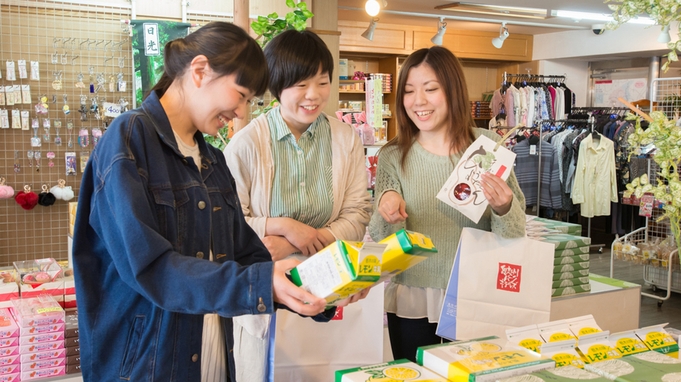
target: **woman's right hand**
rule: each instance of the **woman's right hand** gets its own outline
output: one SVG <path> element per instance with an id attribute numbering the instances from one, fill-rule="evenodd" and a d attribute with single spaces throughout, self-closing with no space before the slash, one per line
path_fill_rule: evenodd
<path id="1" fill-rule="evenodd" d="M 262 241 L 270 253 L 273 261 L 277 261 L 285 258 L 293 253 L 297 252 L 297 248 L 292 245 L 286 238 L 282 236 L 278 236 L 270 235 L 262 238 Z"/>
<path id="2" fill-rule="evenodd" d="M 293 259 L 287 259 L 279 261 L 273 263 L 273 279 L 272 283 L 273 293 L 273 300 L 278 303 L 285 305 L 290 309 L 302 315 L 309 316 L 314 316 L 324 311 L 326 307 L 326 300 L 315 296 L 292 283 L 286 276 L 286 272 L 298 265 L 300 261 Z"/>
<path id="3" fill-rule="evenodd" d="M 401 195 L 394 191 L 387 191 L 382 196 L 379 202 L 378 211 L 383 218 L 387 223 L 394 224 L 404 222 L 408 216 L 406 212 L 406 202 L 401 196 Z"/>
<path id="4" fill-rule="evenodd" d="M 319 236 L 319 232 L 314 228 L 290 218 L 287 218 L 287 228 L 284 234 L 284 237 L 305 256 L 309 256 L 314 254 L 324 248 L 323 239 Z"/>

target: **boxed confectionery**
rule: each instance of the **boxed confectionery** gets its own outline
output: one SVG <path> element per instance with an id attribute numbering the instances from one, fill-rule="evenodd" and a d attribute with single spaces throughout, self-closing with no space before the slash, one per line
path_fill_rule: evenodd
<path id="1" fill-rule="evenodd" d="M 20 363 L 14 363 L 12 364 L 8 364 L 0 366 L 0 376 L 8 374 L 17 373 L 21 372 L 21 367 Z"/>
<path id="2" fill-rule="evenodd" d="M 668 323 L 654 325 L 637 329 L 634 331 L 639 339 L 650 349 L 660 353 L 667 354 L 673 357 L 678 358 L 679 347 L 677 342 L 673 338 L 664 328 Z"/>
<path id="3" fill-rule="evenodd" d="M 581 336 L 579 336 L 577 350 L 586 364 L 605 361 L 607 360 L 621 358 L 622 354 L 616 349 L 618 348 L 612 346 L 609 337 L 609 331 L 603 331 Z"/>
<path id="4" fill-rule="evenodd" d="M 79 337 L 78 320 L 77 312 L 73 311 L 74 312 L 66 312 L 65 317 L 65 338 Z"/>
<path id="5" fill-rule="evenodd" d="M 548 234 L 546 235 L 531 237 L 533 239 L 550 243 L 554 246 L 556 250 L 565 249 L 571 249 L 581 247 L 589 247 L 591 243 L 591 238 L 576 235 L 562 234 Z"/>
<path id="6" fill-rule="evenodd" d="M 556 249 L 554 252 L 554 257 L 575 256 L 577 255 L 588 254 L 590 253 L 590 247 L 588 246 L 583 246 L 581 247 L 570 248 Z"/>
<path id="7" fill-rule="evenodd" d="M 566 321 L 571 332 L 579 339 L 583 338 L 585 336 L 591 335 L 596 333 L 603 332 L 603 331 L 597 323 L 592 315 L 590 314 L 567 319 Z"/>
<path id="8" fill-rule="evenodd" d="M 583 270 L 587 270 L 588 272 L 590 261 L 585 261 L 583 262 L 579 262 L 575 263 L 558 265 L 553 267 L 553 273 L 558 274 Z"/>
<path id="9" fill-rule="evenodd" d="M 541 358 L 550 359 L 555 362 L 556 368 L 571 367 L 582 369 L 584 366 L 584 362 L 580 354 L 578 353 L 576 348 L 577 344 L 577 340 L 573 338 L 546 343 L 540 346 Z"/>
<path id="10" fill-rule="evenodd" d="M 339 240 L 333 243 L 291 270 L 292 281 L 316 296 L 324 298 L 331 304 L 350 296 L 364 289 L 393 276 L 419 263 L 427 258 L 429 254 L 437 252 L 430 239 L 426 236 L 415 232 L 401 230 L 377 243 L 364 243 Z"/>
<path id="11" fill-rule="evenodd" d="M 21 363 L 21 369 L 23 371 L 52 368 L 66 365 L 66 358 L 63 356 L 64 350 L 42 353 L 38 353 L 34 355 L 28 355 L 22 356 Z"/>
<path id="12" fill-rule="evenodd" d="M 21 327 L 19 331 L 21 337 L 27 336 L 34 336 L 42 334 L 52 333 L 59 332 L 64 332 L 64 323 L 56 323 L 54 324 L 35 326 Z"/>
<path id="13" fill-rule="evenodd" d="M 553 288 L 551 295 L 553 297 L 568 296 L 580 293 L 586 293 L 591 291 L 591 284 L 581 284 L 583 285 L 578 285 L 567 287 L 557 288 Z"/>
<path id="14" fill-rule="evenodd" d="M 24 345 L 18 347 L 18 352 L 22 354 L 31 353 L 37 353 L 57 350 L 65 348 L 65 340 L 58 340 L 58 341 L 35 343 Z"/>
<path id="15" fill-rule="evenodd" d="M 555 266 L 567 264 L 579 263 L 586 262 L 588 263 L 590 259 L 590 255 L 588 254 L 580 254 L 578 255 L 577 255 L 557 257 L 554 259 L 554 264 Z"/>
<path id="16" fill-rule="evenodd" d="M 539 382 L 582 382 L 587 380 L 590 382 L 608 382 L 610 380 L 593 373 L 574 366 L 565 366 L 560 368 L 544 370 L 532 373 L 522 377 L 516 377 L 499 380 L 499 382 L 522 382 L 526 381 Z"/>
<path id="17" fill-rule="evenodd" d="M 495 381 L 499 379 L 530 373 L 536 371 L 555 367 L 555 361 L 547 359 L 542 359 L 538 354 L 525 349 L 510 345 L 507 340 L 496 337 L 488 337 L 467 341 L 462 341 L 421 347 L 417 349 L 417 363 L 454 382 L 472 382 Z"/>
<path id="18" fill-rule="evenodd" d="M 576 339 L 576 337 L 569 328 L 569 324 L 567 320 L 557 320 L 548 322 L 537 324 L 538 329 L 541 336 L 544 341 L 548 343 L 553 342 L 562 341 L 570 339 Z"/>
<path id="19" fill-rule="evenodd" d="M 637 353 L 649 351 L 648 347 L 643 343 L 640 338 L 636 335 L 635 330 L 626 331 L 615 333 L 611 333 L 609 337 L 610 345 L 617 350 L 624 356 L 635 354 Z"/>
<path id="20" fill-rule="evenodd" d="M 19 372 L 15 372 L 15 373 L 0 375 L 0 382 L 16 382 L 20 381 L 20 374 Z"/>
<path id="21" fill-rule="evenodd" d="M 4 267 L 0 268 L 0 308 L 6 308 L 11 306 L 10 300 L 14 299 L 19 297 L 19 286 L 16 280 L 16 273 L 13 267 Z"/>
<path id="22" fill-rule="evenodd" d="M 577 278 L 584 277 L 589 277 L 589 273 L 590 273 L 588 269 L 583 269 L 583 270 L 554 273 L 553 276 L 552 280 L 555 281 L 560 280 Z"/>
<path id="23" fill-rule="evenodd" d="M 589 364 L 585 366 L 587 370 L 611 380 L 615 380 L 619 382 L 636 382 L 659 381 L 677 381 L 681 372 L 681 360 L 653 351 L 648 351 L 616 359 Z"/>
<path id="24" fill-rule="evenodd" d="M 589 277 L 578 277 L 574 278 L 570 278 L 552 281 L 552 288 L 561 288 L 574 286 L 579 285 L 589 284 L 591 282 L 590 281 Z"/>
<path id="25" fill-rule="evenodd" d="M 52 295 L 40 295 L 36 297 L 26 298 L 12 300 L 12 306 L 11 311 L 17 323 L 20 327 L 49 325 L 60 323 L 64 323 L 64 311 Z"/>
<path id="26" fill-rule="evenodd" d="M 405 359 L 401 359 L 386 363 L 366 366 L 342 370 L 335 371 L 335 382 L 358 382 L 381 381 L 399 381 L 420 382 L 447 382 L 447 379 L 426 368 Z"/>
<path id="27" fill-rule="evenodd" d="M 20 348 L 17 344 L 17 346 L 13 346 L 5 347 L 0 348 L 0 357 L 5 357 L 9 356 L 18 355 L 20 352 Z"/>
<path id="28" fill-rule="evenodd" d="M 577 235 L 581 235 L 582 230 L 582 226 L 579 224 L 537 217 L 535 217 L 527 222 L 525 226 L 530 228 L 541 227 L 548 229 L 557 231 L 563 234 Z"/>
<path id="29" fill-rule="evenodd" d="M 32 370 L 28 370 L 26 371 L 22 370 L 21 375 L 21 381 L 43 378 L 53 377 L 65 374 L 65 366 L 61 366 L 57 367 L 51 368 Z"/>
<path id="30" fill-rule="evenodd" d="M 15 337 L 9 337 L 0 339 L 0 349 L 3 349 L 9 347 L 14 347 L 19 346 L 19 337 L 17 336 Z"/>
<path id="31" fill-rule="evenodd" d="M 38 259 L 27 261 L 17 261 L 13 263 L 15 271 L 18 276 L 20 294 L 22 298 L 27 298 L 47 294 L 52 295 L 57 302 L 63 303 L 64 295 L 64 288 L 63 271 L 55 259 L 51 258 Z"/>
<path id="32" fill-rule="evenodd" d="M 15 322 L 8 308 L 0 308 L 0 339 L 15 337 L 19 337 L 19 327 Z"/>
<path id="33" fill-rule="evenodd" d="M 20 356 L 18 355 L 14 355 L 10 356 L 2 357 L 0 359 L 0 366 L 16 365 L 20 364 Z"/>
<path id="34" fill-rule="evenodd" d="M 506 332 L 507 339 L 511 345 L 528 349 L 539 354 L 541 345 L 545 343 L 540 334 L 536 324 L 532 324 L 527 326 L 507 329 Z"/>

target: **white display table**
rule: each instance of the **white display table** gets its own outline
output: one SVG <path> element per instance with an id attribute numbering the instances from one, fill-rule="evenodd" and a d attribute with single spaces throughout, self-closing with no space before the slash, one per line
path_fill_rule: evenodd
<path id="1" fill-rule="evenodd" d="M 602 330 L 608 330 L 612 333 L 639 328 L 641 285 L 631 283 L 594 274 L 590 275 L 591 292 L 552 298 L 550 319 L 551 321 L 570 318 L 591 314 Z"/>

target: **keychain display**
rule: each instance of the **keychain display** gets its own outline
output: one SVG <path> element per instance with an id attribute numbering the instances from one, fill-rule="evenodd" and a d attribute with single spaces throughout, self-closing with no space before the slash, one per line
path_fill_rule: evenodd
<path id="1" fill-rule="evenodd" d="M 14 195 L 14 189 L 10 186 L 5 183 L 6 179 L 4 177 L 0 177 L 0 199 L 5 199 L 12 198 Z"/>
<path id="2" fill-rule="evenodd" d="M 16 202 L 25 210 L 31 210 L 37 205 L 39 197 L 35 192 L 31 191 L 31 187 L 29 185 L 25 185 L 23 191 L 19 191 L 14 197 Z"/>
<path id="3" fill-rule="evenodd" d="M 44 115 L 48 113 L 49 106 L 48 102 L 48 98 L 47 95 L 41 95 L 40 98 L 39 102 L 34 106 L 36 114 L 40 115 Z"/>
<path id="4" fill-rule="evenodd" d="M 72 190 L 71 186 L 65 186 L 66 183 L 64 179 L 59 179 L 57 185 L 52 187 L 50 191 L 55 197 L 56 199 L 61 200 L 68 201 L 72 199 L 75 195 L 73 190 Z"/>
<path id="5" fill-rule="evenodd" d="M 29 167 L 32 168 L 33 166 L 34 151 L 32 150 L 28 150 L 27 153 L 27 157 L 29 160 Z"/>
<path id="6" fill-rule="evenodd" d="M 46 157 L 47 157 L 49 161 L 48 163 L 48 167 L 52 168 L 55 166 L 54 161 L 53 161 L 56 156 L 54 152 L 50 151 L 51 152 L 47 152 Z"/>
<path id="7" fill-rule="evenodd" d="M 47 184 L 43 184 L 41 193 L 38 196 L 38 204 L 45 207 L 53 205 L 55 203 L 56 199 L 55 195 L 52 193 L 50 191 Z"/>

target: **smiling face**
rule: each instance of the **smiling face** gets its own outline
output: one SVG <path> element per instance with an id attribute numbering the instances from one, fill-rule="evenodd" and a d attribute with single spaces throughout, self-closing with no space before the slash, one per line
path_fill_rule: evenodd
<path id="1" fill-rule="evenodd" d="M 249 102 L 254 96 L 254 92 L 236 83 L 236 75 L 232 74 L 218 77 L 214 72 L 208 71 L 201 81 L 201 85 L 190 95 L 191 111 L 191 117 L 192 123 L 200 132 L 214 136 L 217 134 L 218 130 L 234 118 L 243 118 L 246 116 Z"/>
<path id="2" fill-rule="evenodd" d="M 431 133 L 446 131 L 449 119 L 446 97 L 434 71 L 427 63 L 421 63 L 420 65 L 413 67 L 409 70 L 404 89 L 403 103 L 406 113 L 416 126 L 422 133 L 426 132 Z"/>
<path id="3" fill-rule="evenodd" d="M 281 106 L 280 109 L 282 117 L 290 129 L 302 133 L 318 118 L 328 101 L 331 89 L 329 73 L 322 73 L 321 66 L 318 73 L 311 77 L 301 81 L 282 91 L 279 101 Z"/>

